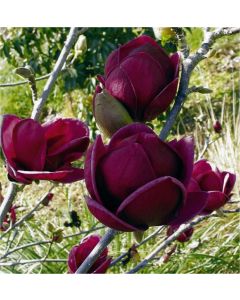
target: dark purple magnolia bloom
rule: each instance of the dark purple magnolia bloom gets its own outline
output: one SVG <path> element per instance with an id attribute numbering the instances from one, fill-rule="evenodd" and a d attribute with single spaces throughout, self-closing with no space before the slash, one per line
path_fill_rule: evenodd
<path id="1" fill-rule="evenodd" d="M 221 123 L 217 120 L 214 124 L 213 127 L 215 132 L 217 133 L 221 133 L 222 129 L 222 127 Z"/>
<path id="2" fill-rule="evenodd" d="M 231 192 L 234 186 L 236 179 L 236 175 L 229 172 L 221 171 L 216 167 L 211 164 L 206 160 L 202 159 L 195 163 L 194 165 L 192 177 L 188 189 L 189 192 L 197 191 L 204 191 L 208 193 L 208 197 L 207 204 L 204 209 L 202 213 L 210 213 L 224 205 L 231 197 Z"/>
<path id="3" fill-rule="evenodd" d="M 193 165 L 193 142 L 191 138 L 184 138 L 178 141 L 175 140 L 169 143 L 163 142 L 159 138 L 148 126 L 138 123 L 133 123 L 122 128 L 113 135 L 108 146 L 103 144 L 101 136 L 97 137 L 94 143 L 88 150 L 85 163 L 85 179 L 87 188 L 91 196 L 85 198 L 89 209 L 98 220 L 107 226 L 122 231 L 134 231 L 145 230 L 150 226 L 155 226 L 165 224 L 180 224 L 196 215 L 203 207 L 206 201 L 206 193 L 202 192 L 196 193 L 189 193 L 186 198 L 186 188 L 191 177 Z"/>
<path id="4" fill-rule="evenodd" d="M 81 157 L 88 147 L 89 141 L 89 131 L 87 126 L 81 121 L 72 119 L 59 119 L 45 123 L 42 125 L 31 119 L 21 119 L 14 115 L 5 115 L 2 117 L 1 132 L 1 145 L 3 153 L 5 157 L 7 170 L 10 180 L 28 184 L 35 180 L 51 180 L 64 183 L 69 183 L 83 179 L 84 175 L 83 169 L 73 167 L 71 163 Z"/>
<path id="5" fill-rule="evenodd" d="M 106 62 L 104 76 L 99 76 L 99 79 L 105 88 L 111 95 L 122 103 L 127 109 L 132 118 L 136 121 L 150 121 L 166 110 L 174 98 L 176 94 L 178 83 L 180 57 L 178 53 L 168 56 L 162 48 L 149 36 L 143 35 L 121 46 L 110 54 Z M 98 86 L 96 92 L 97 94 L 100 90 Z"/>
<path id="6" fill-rule="evenodd" d="M 97 235 L 92 235 L 83 239 L 79 245 L 73 247 L 70 252 L 69 254 L 68 261 L 68 267 L 69 273 L 75 273 L 80 265 L 81 265 L 95 247 L 98 243 L 100 241 L 101 237 Z M 92 273 L 96 274 L 105 273 L 109 266 L 111 262 L 111 257 L 108 256 L 108 250 L 106 247 L 93 265 L 88 272 L 88 273 Z"/>
<path id="7" fill-rule="evenodd" d="M 192 227 L 186 230 L 178 236 L 177 241 L 178 239 L 178 241 L 183 243 L 188 241 L 191 237 L 193 233 L 194 229 Z M 179 226 L 169 226 L 167 230 L 167 236 L 169 236 L 173 234 L 174 232 L 178 230 Z"/>

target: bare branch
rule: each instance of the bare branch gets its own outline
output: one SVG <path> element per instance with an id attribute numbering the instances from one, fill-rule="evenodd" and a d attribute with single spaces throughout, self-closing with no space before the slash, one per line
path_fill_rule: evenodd
<path id="1" fill-rule="evenodd" d="M 132 274 L 137 272 L 141 269 L 147 266 L 150 261 L 162 250 L 164 249 L 174 241 L 178 238 L 178 236 L 186 230 L 191 228 L 192 227 L 193 227 L 204 220 L 208 219 L 212 217 L 218 217 L 220 216 L 216 213 L 212 213 L 214 214 L 201 216 L 198 217 L 194 220 L 186 224 L 181 225 L 178 230 L 177 230 L 170 236 L 157 247 L 141 262 L 136 266 L 128 272 L 128 274 Z M 226 213 L 239 213 L 240 209 L 238 208 L 234 210 L 224 210 L 221 212 Z"/>
<path id="2" fill-rule="evenodd" d="M 50 243 L 52 242 L 52 239 L 48 239 L 50 240 L 46 240 L 34 242 L 26 244 L 16 247 L 12 249 L 9 249 L 5 254 L 0 257 L 0 261 L 1 260 L 5 258 L 11 254 L 18 251 L 22 250 L 26 248 L 37 246 Z M 71 234 L 64 236 L 63 235 L 63 239 L 66 239 L 82 235 L 86 235 L 88 234 L 104 228 L 106 226 L 103 226 L 95 227 L 95 225 L 89 230 L 84 230 L 77 233 Z"/>
<path id="3" fill-rule="evenodd" d="M 72 47 L 77 40 L 79 35 L 87 30 L 87 28 L 82 28 L 81 30 L 77 28 L 71 28 L 64 46 L 57 61 L 51 74 L 48 80 L 45 85 L 41 98 L 39 100 L 35 101 L 33 109 L 31 118 L 38 121 L 42 108 L 45 103 L 53 85 L 62 69 L 63 66 Z M 8 192 L 0 208 L 0 227 L 4 220 L 6 215 L 10 208 L 15 197 L 17 192 L 17 188 L 15 183 L 9 183 Z"/>
<path id="4" fill-rule="evenodd" d="M 2 83 L 0 84 L 0 88 L 11 87 L 19 86 L 22 85 L 29 84 L 29 81 L 27 80 L 22 80 L 24 81 L 20 81 L 13 83 Z M 46 79 L 50 77 L 52 73 L 49 73 L 47 74 L 37 78 L 35 78 L 35 81 L 40 81 Z"/>
<path id="5" fill-rule="evenodd" d="M 0 266 L 10 267 L 14 267 L 14 266 L 27 264 L 42 263 L 46 263 L 44 262 L 51 263 L 60 263 L 58 262 L 66 263 L 67 261 L 67 259 L 47 259 L 41 258 L 43 259 L 26 260 L 19 261 L 13 262 L 6 262 L 0 263 Z"/>
<path id="6" fill-rule="evenodd" d="M 189 55 L 189 50 L 190 52 L 186 39 L 186 34 L 183 29 L 184 28 L 178 27 L 174 27 L 172 28 L 176 34 L 177 35 L 180 46 L 180 50 L 182 53 L 184 58 L 188 57 Z"/>
<path id="7" fill-rule="evenodd" d="M 5 218 L 11 207 L 13 201 L 17 193 L 17 184 L 10 182 L 8 188 L 7 193 L 0 207 L 0 225 L 2 224 Z"/>
<path id="8" fill-rule="evenodd" d="M 51 74 L 45 85 L 41 98 L 37 101 L 35 103 L 32 114 L 31 118 L 35 120 L 37 120 L 38 119 L 41 112 L 42 108 L 45 103 L 50 92 L 57 78 L 63 67 L 69 53 L 72 47 L 77 40 L 78 36 L 87 30 L 87 28 L 83 28 L 80 30 L 77 28 L 71 28 L 68 36 L 64 46 L 57 61 Z"/>
<path id="9" fill-rule="evenodd" d="M 178 91 L 175 102 L 172 109 L 169 114 L 166 122 L 160 134 L 160 139 L 165 140 L 175 121 L 177 117 L 178 113 L 179 113 L 186 98 L 188 93 L 188 88 L 190 77 L 192 72 L 199 62 L 205 58 L 205 56 L 209 51 L 216 40 L 224 36 L 232 35 L 240 32 L 240 28 L 220 28 L 212 32 L 208 30 L 205 31 L 205 36 L 200 48 L 197 51 L 197 52 L 185 58 L 182 63 L 182 70 L 180 82 Z"/>
<path id="10" fill-rule="evenodd" d="M 151 239 L 160 233 L 165 227 L 166 226 L 159 226 L 156 230 L 144 239 L 139 243 L 136 244 L 136 248 L 138 248 L 149 241 Z M 111 267 L 115 265 L 125 257 L 128 253 L 128 251 L 126 251 L 114 260 L 112 261 L 110 267 L 111 265 Z"/>
<path id="11" fill-rule="evenodd" d="M 0 240 L 10 231 L 22 224 L 22 223 L 32 216 L 33 214 L 38 208 L 42 203 L 43 202 L 45 201 L 47 196 L 48 196 L 48 193 L 49 193 L 53 190 L 54 186 L 52 186 L 48 191 L 47 193 L 44 194 L 31 211 L 30 211 L 25 215 L 17 222 L 14 224 L 0 236 Z"/>

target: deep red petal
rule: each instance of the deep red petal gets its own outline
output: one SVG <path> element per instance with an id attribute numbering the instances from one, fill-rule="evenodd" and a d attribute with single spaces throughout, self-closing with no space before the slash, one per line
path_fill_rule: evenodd
<path id="1" fill-rule="evenodd" d="M 29 184 L 33 181 L 30 179 L 28 179 L 24 177 L 24 175 L 19 174 L 17 170 L 10 164 L 7 161 L 6 166 L 7 170 L 9 179 L 10 181 L 14 181 L 19 182 L 25 184 Z"/>
<path id="2" fill-rule="evenodd" d="M 85 137 L 89 138 L 89 130 L 85 123 L 75 119 L 58 119 L 42 124 L 45 132 L 45 137 L 47 141 L 48 153 L 49 156 L 59 154 L 66 151 L 69 143 L 75 140 L 78 140 Z M 85 143 L 85 147 L 79 150 L 80 152 L 84 152 L 89 144 Z"/>
<path id="3" fill-rule="evenodd" d="M 150 160 L 152 167 L 154 170 L 157 178 L 163 176 L 170 176 L 178 178 L 181 174 L 180 170 L 182 170 L 184 165 L 176 151 L 165 142 L 160 140 L 158 136 L 155 134 L 140 133 L 137 138 L 137 142 L 141 144 L 142 147 L 145 151 L 149 160 Z"/>
<path id="4" fill-rule="evenodd" d="M 35 171 L 30 171 L 18 170 L 18 173 L 26 178 L 30 180 L 50 180 L 59 182 L 64 183 L 70 183 L 84 179 L 84 173 L 83 169 L 70 167 L 64 170 L 60 169 L 54 172 L 42 171 L 39 172 Z"/>
<path id="5" fill-rule="evenodd" d="M 37 122 L 31 119 L 25 119 L 18 122 L 14 128 L 13 133 L 13 144 L 16 156 L 16 164 L 19 165 L 19 168 L 23 168 L 27 170 L 38 171 L 43 170 L 45 162 L 46 154 L 46 142 L 44 136 L 44 131 L 41 125 Z"/>
<path id="6" fill-rule="evenodd" d="M 228 172 L 225 172 L 225 171 L 221 173 L 221 176 L 223 184 L 223 188 L 222 192 L 226 194 L 227 195 L 229 195 L 231 192 L 235 184 L 236 180 L 236 175 L 232 173 Z"/>
<path id="7" fill-rule="evenodd" d="M 124 140 L 132 136 L 136 135 L 140 133 L 148 133 L 153 134 L 155 135 L 154 131 L 151 128 L 144 124 L 140 123 L 131 123 L 133 124 L 127 125 L 118 130 L 112 137 L 109 144 L 108 149 L 109 151 L 116 148 L 120 146 L 123 141 Z"/>
<path id="8" fill-rule="evenodd" d="M 105 154 L 106 153 L 106 149 L 102 141 L 101 135 L 97 136 L 95 141 L 94 143 L 89 149 L 86 156 L 84 171 L 84 175 L 87 188 L 92 198 L 96 199 L 99 203 L 102 203 L 97 187 L 96 178 L 96 172 L 99 161 Z"/>
<path id="9" fill-rule="evenodd" d="M 207 160 L 203 159 L 198 161 L 194 164 L 192 176 L 196 179 L 198 179 L 198 177 L 203 175 L 203 174 L 208 172 L 213 170 L 212 169 L 212 168 L 210 164 Z"/>
<path id="10" fill-rule="evenodd" d="M 182 160 L 183 167 L 182 170 L 181 180 L 185 186 L 186 188 L 191 178 L 191 177 L 193 169 L 194 151 L 194 143 L 193 138 L 189 136 L 190 137 L 185 137 L 173 144 L 169 144 L 176 152 Z"/>
<path id="11" fill-rule="evenodd" d="M 171 216 L 175 213 L 177 208 L 184 203 L 185 195 L 185 188 L 179 181 L 174 178 L 170 177 L 163 177 L 154 180 L 150 182 L 136 191 L 125 200 L 117 210 L 117 215 L 126 220 L 130 223 L 136 226 L 141 226 L 145 225 L 152 226 L 156 226 L 166 224 Z"/>
<path id="12" fill-rule="evenodd" d="M 169 106 L 173 100 L 176 94 L 178 85 L 178 78 L 176 78 L 168 84 L 164 89 L 160 91 L 146 108 L 144 114 L 144 120 L 146 121 L 150 121 L 157 117 L 160 113 L 164 112 Z"/>
<path id="13" fill-rule="evenodd" d="M 142 147 L 139 143 L 131 143 L 126 146 L 112 151 L 106 154 L 99 164 L 98 169 L 97 177 L 98 189 L 102 200 L 107 206 L 113 210 L 117 208 L 124 199 L 141 186 L 155 179 L 156 177 L 148 157 Z"/>
<path id="14" fill-rule="evenodd" d="M 105 84 L 105 86 L 107 90 L 113 97 L 117 99 L 123 104 L 124 104 L 130 114 L 134 119 L 136 114 L 138 104 L 135 92 L 135 89 L 130 80 L 127 73 L 126 73 L 120 66 L 115 69 L 111 73 L 107 78 Z"/>
<path id="15" fill-rule="evenodd" d="M 86 237 L 82 240 L 80 244 L 73 247 L 70 252 L 69 254 L 68 261 L 68 266 L 71 272 L 71 273 L 75 273 L 78 268 L 88 256 L 98 243 L 100 241 L 101 237 L 97 235 L 93 235 Z"/>
<path id="16" fill-rule="evenodd" d="M 211 213 L 215 210 L 220 208 L 221 207 L 228 201 L 228 197 L 223 193 L 218 191 L 211 191 L 209 192 L 208 193 L 208 197 L 207 204 L 205 207 L 203 212 L 206 213 Z"/>
<path id="17" fill-rule="evenodd" d="M 3 115 L 1 118 L 0 122 L 1 124 L 0 128 L 1 130 L 1 137 L 0 142 L 3 152 L 4 155 L 7 161 L 9 161 L 11 163 L 16 156 L 13 145 L 13 131 L 17 123 L 18 124 L 21 120 L 21 119 L 14 115 Z"/>
<path id="18" fill-rule="evenodd" d="M 180 59 L 181 58 L 179 53 L 178 52 L 174 53 L 174 54 L 170 56 L 170 60 L 172 64 L 174 71 L 174 78 L 177 78 L 179 75 Z"/>
<path id="19" fill-rule="evenodd" d="M 188 192 L 185 204 L 182 207 L 178 214 L 169 224 L 177 226 L 187 222 L 198 214 L 201 213 L 207 204 L 208 198 L 208 193 L 204 192 Z"/>
<path id="20" fill-rule="evenodd" d="M 189 192 L 201 192 L 201 190 L 198 183 L 195 179 L 191 178 L 187 188 L 188 193 Z"/>
<path id="21" fill-rule="evenodd" d="M 92 273 L 97 274 L 102 274 L 106 273 L 107 270 L 111 263 L 112 259 L 111 257 L 108 258 Z"/>
<path id="22" fill-rule="evenodd" d="M 89 197 L 85 197 L 87 205 L 91 213 L 102 223 L 107 226 L 116 230 L 127 232 L 130 232 L 142 230 L 146 230 L 148 226 L 143 227 L 139 227 L 139 228 L 127 223 L 116 216 L 99 203 Z"/>
<path id="23" fill-rule="evenodd" d="M 143 48 L 145 52 L 150 51 L 151 51 L 152 56 L 158 60 L 163 61 L 165 65 L 165 60 L 169 59 L 168 56 L 164 50 L 164 49 L 159 46 L 155 40 L 150 37 L 146 35 L 142 35 L 125 44 L 120 47 L 112 52 L 108 58 L 105 67 L 105 74 L 108 75 L 112 70 L 118 66 L 121 61 L 125 59 L 128 55 L 130 55 L 136 51 L 141 51 Z M 167 61 L 167 65 L 169 64 L 168 61 Z"/>
<path id="24" fill-rule="evenodd" d="M 205 173 L 201 176 L 200 177 L 199 175 L 197 180 L 201 189 L 204 191 L 222 191 L 223 185 L 222 179 L 220 175 L 216 172 L 212 171 L 208 171 L 210 172 Z"/>
<path id="25" fill-rule="evenodd" d="M 89 138 L 87 137 L 84 137 L 70 141 L 65 145 L 64 145 L 56 151 L 51 153 L 50 151 L 47 155 L 47 160 L 51 165 L 51 161 L 54 165 L 60 165 L 64 163 L 69 163 L 73 161 L 77 160 L 82 157 L 89 144 Z"/>
<path id="26" fill-rule="evenodd" d="M 137 109 L 139 113 L 154 99 L 154 97 L 173 79 L 168 77 L 161 65 L 150 56 L 147 53 L 141 52 L 129 57 L 124 60 L 121 64 L 121 69 L 123 69 L 131 84 L 134 89 L 136 95 L 137 101 Z M 112 72 L 110 76 L 111 78 Z"/>

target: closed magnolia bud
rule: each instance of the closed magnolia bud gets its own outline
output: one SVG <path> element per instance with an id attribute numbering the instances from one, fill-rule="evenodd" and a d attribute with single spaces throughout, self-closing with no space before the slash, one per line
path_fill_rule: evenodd
<path id="1" fill-rule="evenodd" d="M 133 232 L 134 237 L 136 241 L 136 242 L 140 243 L 142 241 L 144 234 L 144 232 L 142 231 L 137 231 Z"/>
<path id="2" fill-rule="evenodd" d="M 57 243 L 61 243 L 63 239 L 63 230 L 64 229 L 60 228 L 58 229 L 53 233 L 53 237 L 52 238 L 53 242 Z"/>
<path id="3" fill-rule="evenodd" d="M 76 43 L 74 49 L 76 54 L 77 53 L 79 55 L 80 55 L 84 54 L 87 50 L 87 40 L 85 35 L 80 35 Z"/>
<path id="4" fill-rule="evenodd" d="M 123 127 L 128 124 L 132 123 L 133 121 L 129 114 L 123 105 L 107 92 L 104 88 L 102 91 L 99 87 L 94 97 L 93 103 L 94 115 L 99 128 L 106 136 L 110 137 L 119 129 Z"/>
<path id="5" fill-rule="evenodd" d="M 32 68 L 30 67 L 32 66 L 28 66 L 28 65 L 24 67 L 20 67 L 15 70 L 15 73 L 20 76 L 26 79 L 28 79 L 32 77 L 34 77 L 34 72 Z"/>
<path id="6" fill-rule="evenodd" d="M 213 126 L 215 132 L 217 133 L 221 133 L 222 129 L 222 127 L 221 123 L 217 120 L 217 122 L 216 120 Z"/>
<path id="7" fill-rule="evenodd" d="M 176 34 L 172 28 L 170 27 L 154 27 L 153 29 L 155 37 L 160 40 L 164 39 L 165 40 L 175 39 L 176 38 Z"/>

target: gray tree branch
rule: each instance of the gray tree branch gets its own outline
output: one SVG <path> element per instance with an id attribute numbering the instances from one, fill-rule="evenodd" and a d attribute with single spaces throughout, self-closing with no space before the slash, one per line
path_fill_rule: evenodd
<path id="1" fill-rule="evenodd" d="M 232 35 L 240 32 L 240 28 L 220 28 L 213 31 L 206 30 L 205 33 L 204 39 L 200 47 L 196 53 L 192 54 L 185 58 L 182 62 L 182 69 L 180 82 L 178 91 L 175 102 L 172 109 L 169 114 L 166 122 L 160 133 L 160 139 L 165 140 L 169 133 L 177 117 L 188 94 L 188 87 L 191 74 L 199 62 L 203 60 L 209 51 L 216 40 L 224 36 Z"/>
<path id="2" fill-rule="evenodd" d="M 183 33 L 180 37 L 180 41 L 182 45 L 184 53 L 181 54 L 185 57 L 182 63 L 181 77 L 177 96 L 173 107 L 169 114 L 165 125 L 162 130 L 160 134 L 160 138 L 164 140 L 166 139 L 186 98 L 188 93 L 188 87 L 191 74 L 193 70 L 199 62 L 205 58 L 205 56 L 215 41 L 217 39 L 225 35 L 231 35 L 236 33 L 240 31 L 240 28 L 221 28 L 212 32 L 206 31 L 205 37 L 203 42 L 201 46 L 197 52 L 193 55 L 189 55 L 189 50 Z M 77 273 L 86 273 L 97 259 L 101 253 L 104 248 L 111 242 L 113 237 L 118 233 L 110 228 L 105 235 L 100 241 L 76 272 Z"/>
<path id="3" fill-rule="evenodd" d="M 200 216 L 195 219 L 187 224 L 185 224 L 181 225 L 177 231 L 176 231 L 151 252 L 145 259 L 127 273 L 132 274 L 137 272 L 141 269 L 147 266 L 152 259 L 162 250 L 164 249 L 177 239 L 180 234 L 184 232 L 184 231 L 193 227 L 204 220 L 214 217 L 219 217 L 220 216 L 216 213 L 209 215 Z M 223 210 L 222 212 L 227 214 L 228 213 L 239 213 L 240 209 L 238 208 L 234 210 Z"/>
<path id="4" fill-rule="evenodd" d="M 79 35 L 87 30 L 87 28 L 83 28 L 81 29 L 73 27 L 71 28 L 66 40 L 65 44 L 60 54 L 54 67 L 53 71 L 50 76 L 45 85 L 41 98 L 35 101 L 33 109 L 31 118 L 38 121 L 40 114 L 50 92 L 52 87 L 61 71 L 63 66 L 72 47 L 77 40 Z M 8 191 L 6 196 L 0 208 L 0 227 L 4 220 L 8 212 L 17 193 L 17 187 L 15 183 L 9 183 Z"/>

